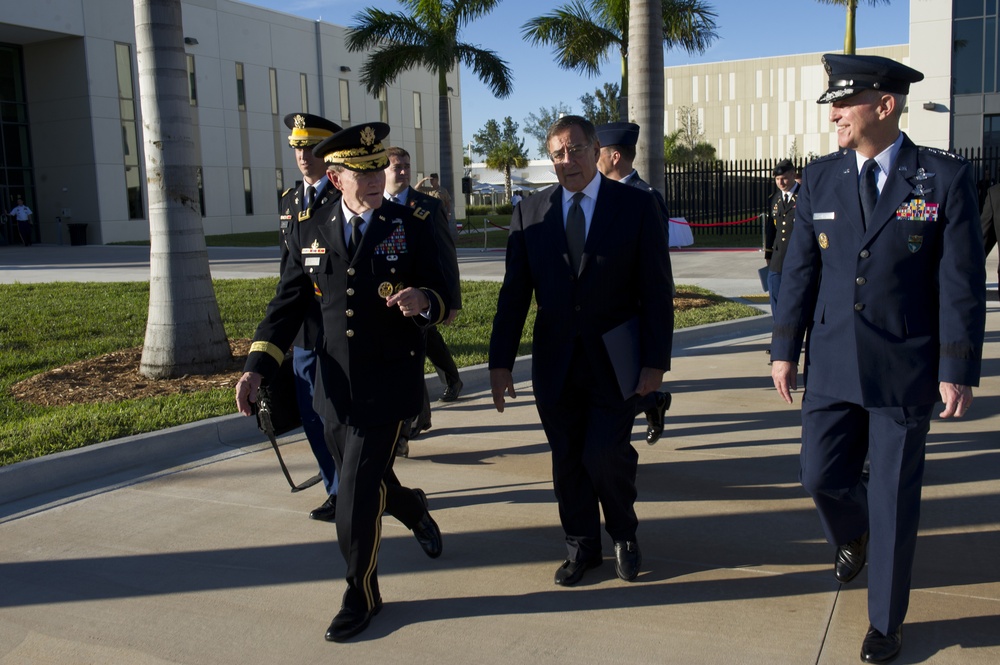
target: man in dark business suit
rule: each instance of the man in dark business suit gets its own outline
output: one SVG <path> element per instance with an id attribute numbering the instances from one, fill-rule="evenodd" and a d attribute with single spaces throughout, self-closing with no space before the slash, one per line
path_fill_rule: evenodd
<path id="1" fill-rule="evenodd" d="M 869 627 L 860 649 L 863 662 L 891 662 L 901 650 L 901 626 L 907 610 L 918 526 L 925 443 L 935 401 L 944 402 L 940 417 L 962 417 L 972 402 L 972 386 L 978 385 L 985 323 L 984 259 L 975 187 L 968 162 L 949 153 L 916 146 L 898 129 L 910 83 L 922 80 L 923 74 L 887 58 L 828 54 L 822 57 L 829 76 L 829 90 L 817 101 L 831 104 L 830 119 L 835 124 L 840 151 L 812 162 L 805 170 L 797 204 L 795 230 L 784 262 L 782 284 L 771 347 L 773 384 L 788 404 L 796 385 L 796 368 L 805 331 L 809 328 L 802 409 L 801 482 L 814 499 L 828 540 L 837 547 L 834 571 L 839 582 L 848 583 L 869 563 L 868 594 Z M 866 453 L 870 456 L 870 480 L 861 482 Z"/>
<path id="2" fill-rule="evenodd" d="M 391 468 L 403 423 L 419 411 L 423 378 L 423 326 L 439 323 L 448 312 L 445 283 L 431 229 L 409 209 L 383 200 L 386 159 L 382 142 L 389 133 L 389 126 L 378 122 L 357 124 L 318 143 L 313 152 L 325 159 L 331 182 L 343 195 L 323 223 L 300 225 L 289 239 L 289 256 L 276 293 L 255 333 L 243 375 L 235 387 L 238 410 L 246 416 L 263 378 L 273 376 L 312 302 L 319 301 L 323 330 L 315 404 L 322 418 L 340 478 L 336 523 L 338 544 L 345 559 L 347 588 L 341 608 L 327 630 L 326 640 L 341 642 L 364 630 L 382 605 L 376 573 L 383 511 L 390 513 L 411 529 L 426 554 L 434 559 L 442 553 L 441 533 L 428 511 L 423 491 L 402 487 Z"/>
<path id="3" fill-rule="evenodd" d="M 606 529 L 614 542 L 616 574 L 625 581 L 635 580 L 642 562 L 636 538 L 635 483 L 638 455 L 629 442 L 637 399 L 659 388 L 670 364 L 673 324 L 670 263 L 664 229 L 652 194 L 601 177 L 597 165 L 600 147 L 593 124 L 579 116 L 563 116 L 550 127 L 546 142 L 560 185 L 523 200 L 514 210 L 507 247 L 506 271 L 493 324 L 489 360 L 492 396 L 498 412 L 504 411 L 505 395 L 515 398 L 512 369 L 533 294 L 537 304 L 532 351 L 532 380 L 537 409 L 553 455 L 553 481 L 568 553 L 555 575 L 555 584 L 572 585 L 579 581 L 587 570 L 602 564 L 600 518 L 603 507 Z M 637 384 L 622 389 L 602 336 L 624 324 L 634 325 Z"/>
<path id="4" fill-rule="evenodd" d="M 639 135 L 639 124 L 624 122 L 616 122 L 597 126 L 596 133 L 601 146 L 597 166 L 601 174 L 609 178 L 653 194 L 656 199 L 669 243 L 669 214 L 665 203 L 660 193 L 641 178 L 633 166 L 636 154 L 636 146 Z M 650 445 L 656 444 L 663 432 L 665 415 L 671 404 L 671 393 L 663 391 L 656 390 L 639 399 L 636 406 L 638 412 L 643 412 L 647 420 L 646 442 Z"/>
<path id="5" fill-rule="evenodd" d="M 981 221 L 984 249 L 986 256 L 996 246 L 1000 235 L 1000 185 L 994 185 L 988 189 L 981 213 Z M 998 298 L 1000 298 L 1000 269 L 998 269 Z"/>
<path id="6" fill-rule="evenodd" d="M 314 223 L 327 212 L 325 207 L 339 202 L 340 194 L 329 182 L 324 161 L 311 152 L 318 143 L 341 130 L 340 126 L 319 116 L 306 113 L 295 113 L 285 116 L 284 123 L 291 131 L 288 140 L 295 153 L 296 163 L 303 177 L 302 183 L 285 191 L 279 202 L 281 243 L 280 275 L 288 261 L 289 240 L 298 225 Z M 292 358 L 297 403 L 303 430 L 318 465 L 327 497 L 324 503 L 309 513 L 311 519 L 329 522 L 335 521 L 338 480 L 334 460 L 325 442 L 323 422 L 313 406 L 318 358 L 315 348 L 322 333 L 322 322 L 318 303 L 313 302 L 293 343 Z"/>
<path id="7" fill-rule="evenodd" d="M 432 226 L 448 288 L 448 299 L 452 306 L 442 325 L 451 325 L 461 308 L 461 292 L 456 248 L 450 225 L 441 200 L 418 191 L 411 186 L 411 166 L 409 153 L 401 147 L 392 146 L 387 149 L 389 164 L 386 170 L 385 199 L 415 209 L 417 216 Z M 425 326 L 427 357 L 438 371 L 446 386 L 439 401 L 448 402 L 456 401 L 463 387 L 457 366 L 437 326 Z M 412 439 L 431 427 L 430 402 L 425 383 L 423 407 L 418 417 L 408 424 L 406 438 Z M 406 456 L 408 452 L 408 444 L 403 442 L 397 450 L 397 455 Z"/>

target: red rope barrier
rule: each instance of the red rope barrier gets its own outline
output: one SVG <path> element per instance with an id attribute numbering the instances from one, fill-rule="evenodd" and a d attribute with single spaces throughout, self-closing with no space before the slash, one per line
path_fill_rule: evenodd
<path id="1" fill-rule="evenodd" d="M 487 218 L 486 220 L 485 218 L 486 223 L 496 228 L 509 232 L 509 227 L 507 227 L 501 226 L 491 221 Z"/>
<path id="2" fill-rule="evenodd" d="M 670 219 L 669 221 L 676 224 L 685 225 L 692 227 L 712 227 L 729 226 L 741 224 L 756 220 L 760 217 L 755 215 L 754 217 L 732 222 L 702 223 L 692 223 L 675 219 Z"/>

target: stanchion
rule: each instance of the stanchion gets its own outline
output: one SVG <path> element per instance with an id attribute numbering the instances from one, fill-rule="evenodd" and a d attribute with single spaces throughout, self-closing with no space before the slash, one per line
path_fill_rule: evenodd
<path id="1" fill-rule="evenodd" d="M 486 252 L 488 248 L 488 234 L 489 222 L 488 218 L 484 217 L 483 226 L 483 230 L 484 244 L 481 252 Z"/>

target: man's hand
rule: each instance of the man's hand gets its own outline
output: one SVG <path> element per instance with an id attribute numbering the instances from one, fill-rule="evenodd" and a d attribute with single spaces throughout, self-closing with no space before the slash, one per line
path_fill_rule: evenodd
<path id="1" fill-rule="evenodd" d="M 662 384 L 665 370 L 645 367 L 641 369 L 637 385 L 634 392 L 641 397 L 659 389 Z"/>
<path id="2" fill-rule="evenodd" d="M 490 369 L 490 376 L 491 388 L 494 404 L 498 412 L 503 413 L 505 404 L 504 395 L 505 391 L 512 399 L 516 399 L 511 370 L 503 368 L 497 369 Z"/>
<path id="3" fill-rule="evenodd" d="M 408 287 L 393 295 L 387 299 L 386 303 L 388 307 L 398 306 L 403 315 L 407 317 L 417 316 L 429 310 L 430 306 L 430 302 L 428 296 L 420 289 L 412 287 Z"/>
<path id="4" fill-rule="evenodd" d="M 263 376 L 255 372 L 245 372 L 238 381 L 235 388 L 236 402 L 238 411 L 245 416 L 254 415 L 250 405 L 256 403 L 258 390 L 261 384 Z"/>
<path id="5" fill-rule="evenodd" d="M 449 311 L 447 318 L 441 323 L 446 326 L 451 324 L 455 319 L 461 310 L 459 309 L 454 309 Z"/>
<path id="6" fill-rule="evenodd" d="M 940 418 L 945 418 L 954 417 L 958 418 L 963 416 L 971 405 L 973 398 L 973 392 L 971 387 L 947 382 L 940 382 L 939 387 L 940 396 L 945 407 L 940 414 Z"/>
<path id="7" fill-rule="evenodd" d="M 797 367 L 793 362 L 776 360 L 772 362 L 771 374 L 774 385 L 777 390 L 786 403 L 793 404 L 791 392 L 797 389 Z"/>

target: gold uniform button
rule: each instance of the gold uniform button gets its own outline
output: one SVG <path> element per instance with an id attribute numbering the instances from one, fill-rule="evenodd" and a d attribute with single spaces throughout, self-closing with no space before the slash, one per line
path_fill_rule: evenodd
<path id="1" fill-rule="evenodd" d="M 346 312 L 346 316 L 349 317 L 353 317 L 354 313 L 352 309 L 347 309 Z"/>
<path id="2" fill-rule="evenodd" d="M 347 274 L 350 276 L 354 276 L 355 274 L 355 269 L 352 267 L 350 267 L 349 269 L 348 267 Z"/>
<path id="3" fill-rule="evenodd" d="M 355 292 L 353 288 L 348 288 L 346 292 L 347 295 L 349 296 L 353 296 Z"/>
<path id="4" fill-rule="evenodd" d="M 347 329 L 346 332 L 346 336 L 350 338 L 354 336 L 354 331 L 351 329 Z"/>

